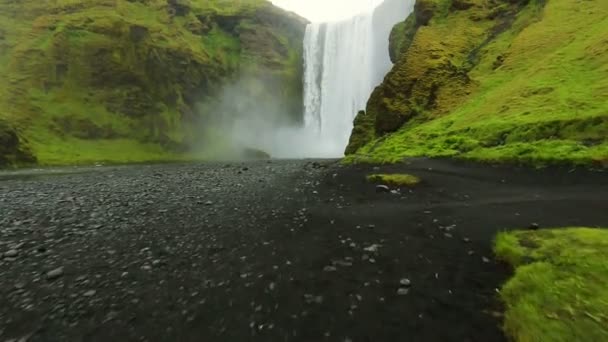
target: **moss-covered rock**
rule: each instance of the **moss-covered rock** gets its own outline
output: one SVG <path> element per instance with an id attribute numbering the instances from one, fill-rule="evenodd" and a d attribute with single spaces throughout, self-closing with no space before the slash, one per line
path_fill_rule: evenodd
<path id="1" fill-rule="evenodd" d="M 395 161 L 414 156 L 458 157 L 486 161 L 534 163 L 576 163 L 604 165 L 608 159 L 608 102 L 599 99 L 608 98 L 608 53 L 605 32 L 608 9 L 601 0 L 594 0 L 582 3 L 572 0 L 418 0 L 414 12 L 405 22 L 396 26 L 391 36 L 391 53 L 395 65 L 383 82 L 372 94 L 367 105 L 365 119 L 356 122 L 347 152 L 351 161 L 361 160 L 374 162 Z"/>
<path id="2" fill-rule="evenodd" d="M 301 114 L 301 47 L 306 21 L 275 7 L 265 0 L 246 0 L 235 2 L 215 0 L 91 0 L 86 2 L 69 0 L 48 1 L 26 0 L 16 2 L 4 0 L 0 2 L 0 94 L 0 105 L 8 110 L 0 114 L 18 130 L 20 136 L 29 141 L 33 153 L 38 156 L 41 163 L 71 163 L 85 160 L 92 141 L 113 145 L 118 149 L 127 141 L 132 141 L 134 146 L 141 144 L 156 145 L 168 153 L 181 153 L 200 140 L 199 122 L 216 113 L 205 112 L 205 103 L 212 101 L 224 86 L 246 75 L 259 80 L 254 86 L 261 102 L 270 96 L 291 106 L 287 112 L 296 117 Z M 95 156 L 112 161 L 116 155 Z M 139 159 L 149 159 L 150 153 L 142 153 Z"/>
<path id="3" fill-rule="evenodd" d="M 21 165 L 34 163 L 36 161 L 31 152 L 20 138 L 16 131 L 7 123 L 1 120 L 0 121 L 0 167 L 18 166 Z"/>

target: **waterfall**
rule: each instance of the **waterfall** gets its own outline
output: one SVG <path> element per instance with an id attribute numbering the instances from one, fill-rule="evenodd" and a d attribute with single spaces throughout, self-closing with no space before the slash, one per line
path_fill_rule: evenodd
<path id="1" fill-rule="evenodd" d="M 361 14 L 345 21 L 309 24 L 306 30 L 304 45 L 304 105 L 305 113 L 304 122 L 306 135 L 312 138 L 308 143 L 312 152 L 320 156 L 342 157 L 353 126 L 353 120 L 358 111 L 365 109 L 366 103 L 372 91 L 382 80 L 392 66 L 389 55 L 389 37 L 392 27 L 397 23 L 404 20 L 413 10 L 414 0 L 386 0 L 373 11 Z"/>

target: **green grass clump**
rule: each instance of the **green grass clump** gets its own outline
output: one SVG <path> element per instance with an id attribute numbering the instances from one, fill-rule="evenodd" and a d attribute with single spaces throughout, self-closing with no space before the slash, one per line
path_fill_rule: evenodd
<path id="1" fill-rule="evenodd" d="M 504 328 L 508 336 L 514 340 L 524 342 L 543 341 L 608 341 L 608 262 L 608 230 L 584 228 L 566 228 L 550 230 L 506 232 L 498 235 L 495 241 L 494 250 L 497 257 L 509 263 L 516 268 L 514 277 L 505 284 L 501 291 L 501 296 L 506 305 Z"/>
<path id="2" fill-rule="evenodd" d="M 373 174 L 367 176 L 367 180 L 371 182 L 375 182 L 387 184 L 397 186 L 413 186 L 419 184 L 421 180 L 417 177 L 413 175 L 407 174 Z"/>

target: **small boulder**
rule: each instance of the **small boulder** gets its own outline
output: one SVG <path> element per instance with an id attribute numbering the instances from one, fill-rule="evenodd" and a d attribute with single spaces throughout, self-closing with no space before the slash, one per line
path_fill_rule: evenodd
<path id="1" fill-rule="evenodd" d="M 384 185 L 377 185 L 376 188 L 376 192 L 381 193 L 388 193 L 390 192 L 390 188 L 388 186 Z"/>

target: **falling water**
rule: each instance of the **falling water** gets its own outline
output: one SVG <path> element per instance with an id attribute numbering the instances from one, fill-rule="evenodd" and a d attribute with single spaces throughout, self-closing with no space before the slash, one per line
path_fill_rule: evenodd
<path id="1" fill-rule="evenodd" d="M 414 0 L 386 0 L 372 12 L 364 13 L 344 21 L 328 23 L 314 23 L 307 26 L 304 44 L 304 61 L 305 65 L 304 86 L 305 134 L 312 139 L 308 141 L 311 153 L 321 156 L 342 156 L 352 130 L 354 117 L 358 111 L 364 109 L 370 94 L 381 81 L 392 66 L 389 55 L 389 35 L 393 26 L 406 18 L 413 9 Z"/>

